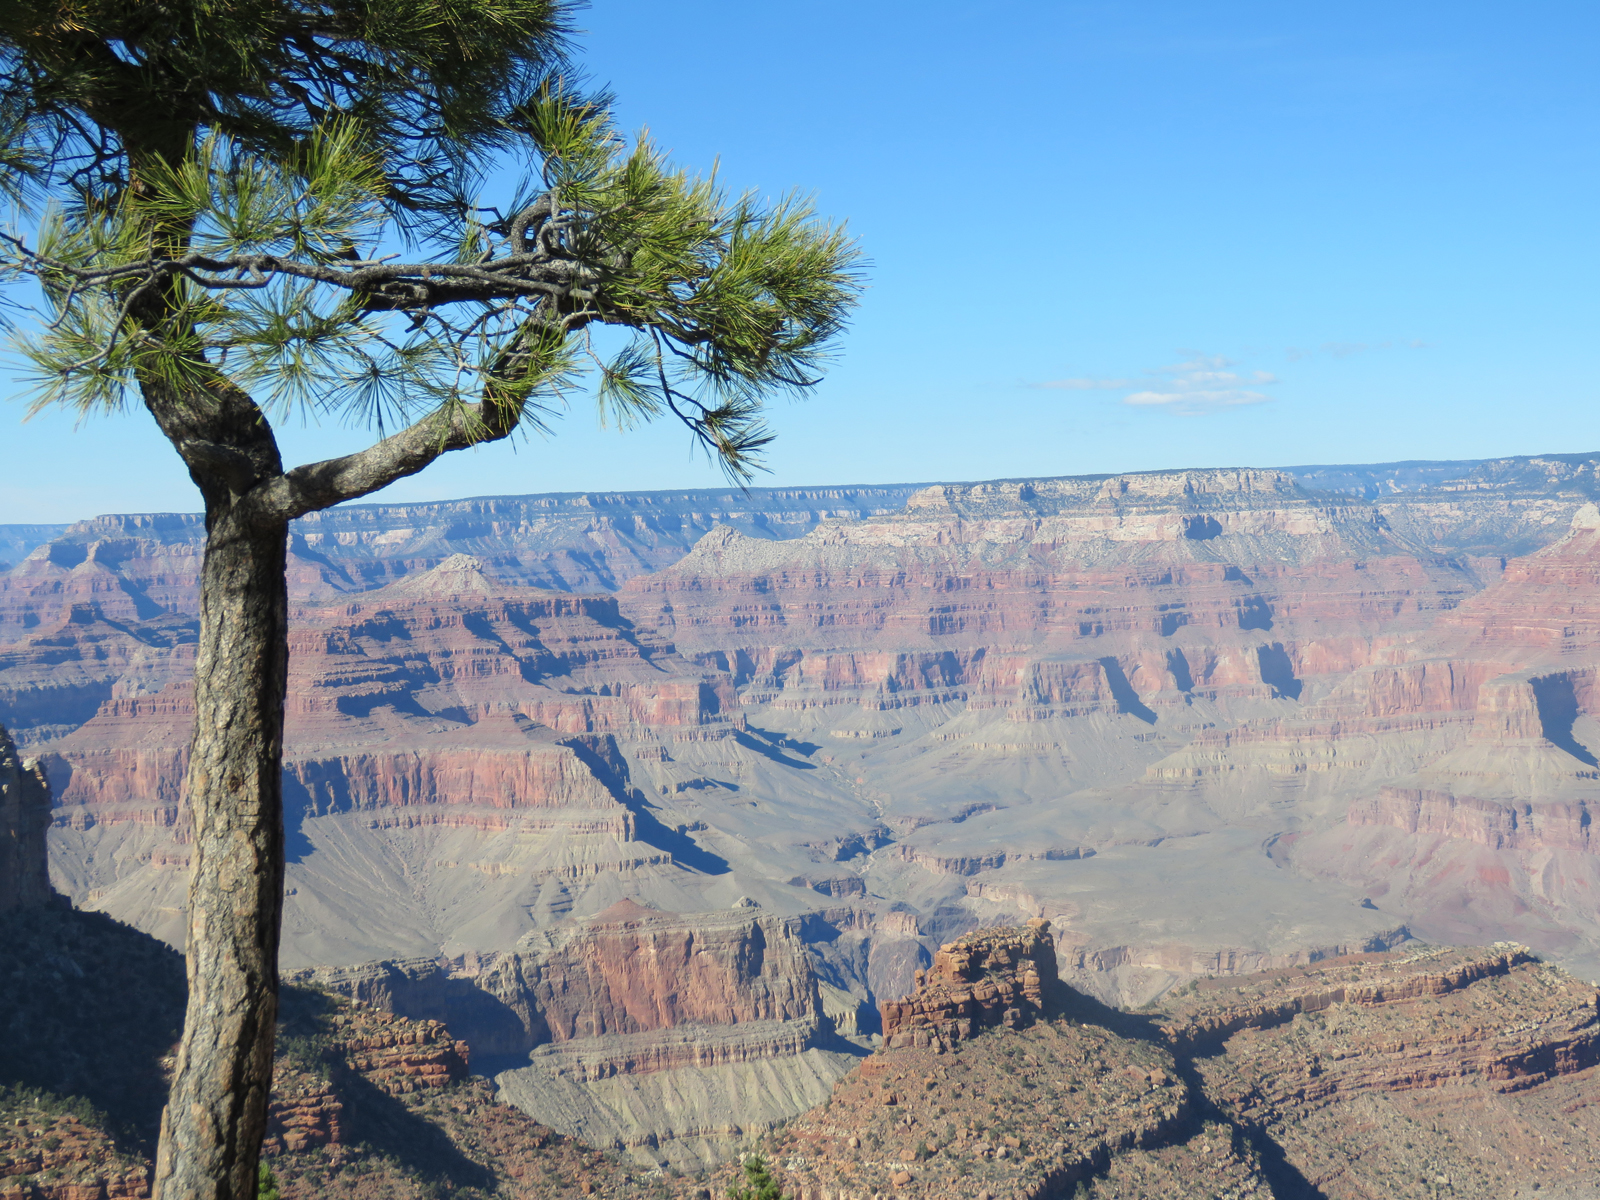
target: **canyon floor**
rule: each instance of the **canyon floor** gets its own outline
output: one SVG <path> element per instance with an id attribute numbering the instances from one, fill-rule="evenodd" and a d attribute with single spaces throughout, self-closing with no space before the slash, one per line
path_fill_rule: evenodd
<path id="1" fill-rule="evenodd" d="M 1582 979 L 1600 978 L 1600 857 L 1590 831 L 1600 792 L 1600 455 L 1565 455 L 1453 464 L 1179 471 L 970 484 L 492 498 L 427 505 L 351 505 L 297 523 L 289 557 L 293 631 L 285 776 L 289 847 L 283 967 L 299 983 L 410 1021 L 441 1021 L 541 1128 L 623 1155 L 640 1170 L 704 1170 L 828 1100 L 883 1037 L 882 1005 L 914 993 L 940 946 L 975 929 L 1050 920 L 1060 979 L 1096 1002 L 1132 1012 L 1185 991 L 1362 955 L 1512 940 Z M 68 898 L 180 946 L 190 832 L 183 793 L 202 530 L 194 516 L 149 513 L 0 531 L 0 720 L 48 779 L 51 882 Z"/>

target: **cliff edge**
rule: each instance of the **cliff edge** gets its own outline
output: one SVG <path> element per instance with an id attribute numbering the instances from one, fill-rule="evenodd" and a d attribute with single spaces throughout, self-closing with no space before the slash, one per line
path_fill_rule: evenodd
<path id="1" fill-rule="evenodd" d="M 51 814 L 51 798 L 47 780 L 36 759 L 21 759 L 6 728 L 0 725 L 0 913 L 47 904 L 53 892 L 49 884 L 46 836 Z"/>

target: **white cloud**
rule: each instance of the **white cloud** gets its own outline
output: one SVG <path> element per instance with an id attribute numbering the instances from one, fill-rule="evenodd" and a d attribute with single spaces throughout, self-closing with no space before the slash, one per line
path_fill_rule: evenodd
<path id="1" fill-rule="evenodd" d="M 1277 377 L 1267 371 L 1240 369 L 1238 364 L 1222 356 L 1182 350 L 1182 361 L 1147 371 L 1135 378 L 1075 377 L 1030 384 L 1035 388 L 1080 391 L 1129 391 L 1119 402 L 1131 407 L 1163 410 L 1178 415 L 1195 416 L 1269 402 L 1274 398 L 1256 389 L 1279 383 Z"/>
<path id="2" fill-rule="evenodd" d="M 1270 402 L 1272 397 L 1254 389 L 1277 384 L 1276 376 L 1262 370 L 1238 370 L 1238 364 L 1222 356 L 1188 351 L 1184 360 L 1148 373 L 1149 386 L 1124 397 L 1120 403 L 1133 407 L 1160 409 L 1177 415 L 1198 416 L 1236 408 Z"/>

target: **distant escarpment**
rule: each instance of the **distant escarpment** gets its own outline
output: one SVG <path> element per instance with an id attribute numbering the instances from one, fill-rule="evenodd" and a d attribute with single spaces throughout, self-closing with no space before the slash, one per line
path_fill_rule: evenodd
<path id="1" fill-rule="evenodd" d="M 710 528 L 723 524 L 760 537 L 794 537 L 824 521 L 859 518 L 899 509 L 916 485 L 881 487 L 829 487 L 626 493 L 576 493 L 499 497 L 405 505 L 355 505 L 307 515 L 292 526 L 289 560 L 290 593 L 305 600 L 374 590 L 461 554 L 487 559 L 497 576 L 517 585 L 575 592 L 604 591 L 678 559 Z M 198 574 L 205 533 L 199 514 L 103 515 L 65 527 L 0 526 L 0 558 L 13 558 L 23 546 L 30 549 L 0 580 L 0 643 L 57 622 L 73 603 L 94 603 L 111 621 L 140 622 L 165 613 L 192 615 L 198 611 Z"/>
<path id="2" fill-rule="evenodd" d="M 1428 941 L 1484 944 L 1508 938 L 1600 976 L 1599 872 L 1583 823 L 1600 800 L 1600 657 L 1594 455 L 1438 467 L 1187 470 L 850 492 L 668 500 L 547 498 L 340 510 L 296 542 L 288 740 L 285 969 L 358 968 L 384 961 L 451 997 L 438 1011 L 495 1071 L 533 1070 L 552 1123 L 647 1157 L 717 1152 L 820 1097 L 851 1057 L 826 1031 L 864 1042 L 962 933 L 1032 918 L 1053 922 L 1059 976 L 1102 1000 L 1132 1009 L 1205 977 L 1232 978 Z M 190 830 L 181 786 L 192 720 L 194 522 L 132 517 L 88 524 L 37 547 L 4 577 L 12 641 L 0 648 L 0 717 L 53 783 L 52 876 L 58 890 L 177 944 L 182 938 Z M 712 1008 L 705 964 L 758 953 L 807 961 L 816 995 Z M 652 912 L 592 953 L 641 963 L 598 978 L 562 945 L 625 900 Z M 680 1099 L 689 1071 L 711 1080 L 692 1102 Z M 772 1110 L 751 1111 L 746 1094 L 780 1097 Z M 925 1026 L 957 1027 L 954 1007 Z"/>

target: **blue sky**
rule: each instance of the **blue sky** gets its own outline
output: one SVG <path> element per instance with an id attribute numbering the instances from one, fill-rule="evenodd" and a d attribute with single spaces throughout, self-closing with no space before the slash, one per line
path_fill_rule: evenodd
<path id="1" fill-rule="evenodd" d="M 819 0 L 803 5 L 695 1 L 597 0 L 584 15 L 583 60 L 619 93 L 621 121 L 738 188 L 812 191 L 822 212 L 848 220 L 871 260 L 870 286 L 833 370 L 811 400 L 775 404 L 771 484 L 953 480 L 1173 467 L 1475 457 L 1600 449 L 1600 367 L 1595 362 L 1600 204 L 1596 130 L 1600 11 L 1578 3 L 1078 3 Z M 100 512 L 197 508 L 182 468 L 141 415 L 74 424 L 57 413 L 20 425 L 21 404 L 0 406 L 0 523 L 70 520 Z M 721 479 L 675 427 L 603 431 L 581 397 L 550 438 L 453 456 L 379 497 L 404 500 L 536 491 L 713 486 Z M 287 429 L 287 456 L 301 460 L 355 448 L 359 431 Z"/>

